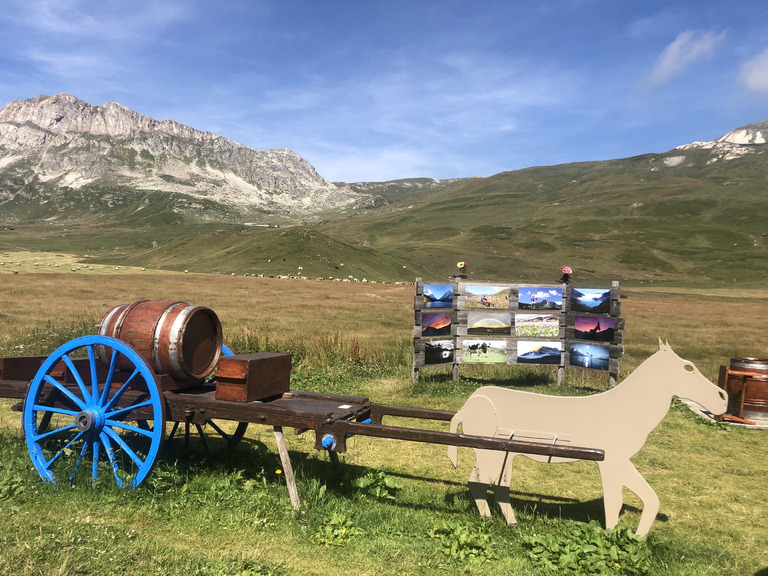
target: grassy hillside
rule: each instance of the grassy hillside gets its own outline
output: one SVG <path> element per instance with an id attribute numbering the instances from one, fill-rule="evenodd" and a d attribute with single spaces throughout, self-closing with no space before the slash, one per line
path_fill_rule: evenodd
<path id="1" fill-rule="evenodd" d="M 552 281 L 563 264 L 576 268 L 576 279 L 615 278 L 642 281 L 733 283 L 760 282 L 768 278 L 768 262 L 764 257 L 768 210 L 764 154 L 754 154 L 736 160 L 712 162 L 708 151 L 686 151 L 684 160 L 676 166 L 682 153 L 642 156 L 620 160 L 532 168 L 483 179 L 468 179 L 433 192 L 416 206 L 382 215 L 370 214 L 342 223 L 328 223 L 319 229 L 335 237 L 363 243 L 390 253 L 410 252 L 414 259 L 438 271 L 451 271 L 457 260 L 467 260 L 475 277 L 487 279 L 524 277 Z"/>
<path id="2" fill-rule="evenodd" d="M 352 277 L 380 280 L 445 279 L 455 272 L 456 261 L 467 260 L 471 279 L 555 282 L 563 265 L 574 267 L 576 281 L 622 280 L 626 283 L 704 284 L 710 287 L 760 285 L 768 278 L 768 259 L 764 258 L 768 217 L 766 150 L 727 161 L 715 158 L 709 150 L 687 150 L 615 160 L 530 168 L 489 177 L 441 181 L 421 179 L 347 185 L 378 197 L 365 212 L 330 214 L 324 222 L 290 228 L 291 223 L 279 222 L 281 229 L 255 229 L 241 226 L 253 216 L 183 198 L 152 193 L 134 193 L 132 201 L 114 191 L 83 190 L 50 206 L 17 199 L 16 208 L 29 211 L 20 220 L 3 213 L 5 229 L 0 230 L 0 244 L 31 250 L 65 250 L 98 258 L 98 262 L 177 270 Z"/>

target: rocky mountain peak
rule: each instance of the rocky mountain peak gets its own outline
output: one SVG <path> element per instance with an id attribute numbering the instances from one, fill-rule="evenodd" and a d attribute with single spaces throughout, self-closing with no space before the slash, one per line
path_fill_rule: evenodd
<path id="1" fill-rule="evenodd" d="M 761 148 L 755 146 L 768 143 L 768 120 L 757 123 L 751 124 L 735 129 L 712 141 L 704 142 L 696 142 L 676 147 L 675 150 L 705 149 L 713 150 L 714 155 L 712 161 L 719 159 L 727 160 L 755 152 Z"/>
<path id="2" fill-rule="evenodd" d="M 209 200 L 228 206 L 237 206 L 290 215 L 305 215 L 345 207 L 367 200 L 367 196 L 337 187 L 322 178 L 308 162 L 287 148 L 259 151 L 211 133 L 200 131 L 171 120 L 158 120 L 130 109 L 118 103 L 91 105 L 69 94 L 62 94 L 10 101 L 0 109 L 0 193 L 0 202 L 33 183 L 48 196 L 87 186 L 119 187 L 144 191 L 150 190 L 178 193 Z"/>

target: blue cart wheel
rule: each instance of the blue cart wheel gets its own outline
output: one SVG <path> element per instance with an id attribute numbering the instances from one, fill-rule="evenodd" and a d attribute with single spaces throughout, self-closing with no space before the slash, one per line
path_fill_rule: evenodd
<path id="1" fill-rule="evenodd" d="M 190 437 L 196 431 L 207 453 L 227 452 L 234 449 L 243 437 L 248 427 L 248 422 L 239 422 L 233 430 L 231 426 L 219 421 L 209 419 L 203 425 L 186 422 L 175 422 L 168 435 L 167 442 L 182 435 L 186 450 L 190 448 Z M 231 357 L 235 354 L 225 342 L 222 346 L 222 355 Z M 208 385 L 214 386 L 216 381 L 212 379 Z"/>
<path id="2" fill-rule="evenodd" d="M 142 358 L 130 346 L 119 340 L 105 336 L 96 335 L 77 338 L 61 346 L 46 359 L 33 379 L 25 399 L 22 424 L 28 450 L 34 466 L 43 479 L 52 482 L 89 482 L 94 486 L 110 478 L 120 487 L 136 487 L 145 479 L 154 465 L 163 442 L 165 429 L 165 401 L 156 384 L 153 373 Z M 107 366 L 99 359 L 100 351 L 110 360 Z"/>

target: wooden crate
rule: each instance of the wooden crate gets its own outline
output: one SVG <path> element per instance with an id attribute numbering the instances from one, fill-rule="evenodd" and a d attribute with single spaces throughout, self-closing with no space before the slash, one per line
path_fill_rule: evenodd
<path id="1" fill-rule="evenodd" d="M 290 390 L 291 354 L 261 352 L 220 358 L 216 373 L 216 399 L 240 402 L 245 402 L 264 399 L 280 395 Z"/>

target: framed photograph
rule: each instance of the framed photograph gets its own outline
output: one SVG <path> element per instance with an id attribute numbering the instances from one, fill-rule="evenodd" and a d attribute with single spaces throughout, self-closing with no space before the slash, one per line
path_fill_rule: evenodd
<path id="1" fill-rule="evenodd" d="M 467 315 L 467 334 L 472 335 L 503 336 L 510 336 L 512 328 L 512 314 L 508 312 L 479 312 L 469 312 Z"/>
<path id="2" fill-rule="evenodd" d="M 452 308 L 454 299 L 453 284 L 429 284 L 423 286 L 423 300 L 425 309 L 432 308 Z"/>
<path id="3" fill-rule="evenodd" d="M 434 339 L 425 341 L 425 347 L 424 352 L 426 365 L 444 364 L 453 362 L 454 344 L 454 340 L 442 340 Z"/>
<path id="4" fill-rule="evenodd" d="M 452 311 L 443 311 L 441 312 L 424 312 L 422 315 L 422 337 L 439 336 L 451 335 Z"/>
<path id="5" fill-rule="evenodd" d="M 480 339 L 467 339 L 462 342 L 462 363 L 506 363 L 506 340 Z"/>
<path id="6" fill-rule="evenodd" d="M 563 341 L 517 341 L 517 364 L 552 364 L 559 365 L 561 361 L 561 357 L 563 349 Z"/>
<path id="7" fill-rule="evenodd" d="M 574 320 L 574 339 L 604 342 L 614 342 L 616 334 L 615 319 L 610 317 L 576 316 Z"/>
<path id="8" fill-rule="evenodd" d="M 562 310 L 563 304 L 563 291 L 561 287 L 520 287 L 518 295 L 518 308 L 528 310 Z"/>
<path id="9" fill-rule="evenodd" d="M 569 346 L 569 365 L 574 366 L 599 370 L 609 370 L 609 347 L 591 344 L 571 343 Z"/>
<path id="10" fill-rule="evenodd" d="M 560 313 L 523 313 L 521 314 L 515 314 L 514 334 L 516 337 L 533 338 L 558 338 L 560 335 Z"/>
<path id="11" fill-rule="evenodd" d="M 466 308 L 501 309 L 508 309 L 509 305 L 509 288 L 475 285 L 467 285 L 465 291 Z"/>
<path id="12" fill-rule="evenodd" d="M 610 301 L 611 289 L 577 288 L 573 287 L 571 291 L 571 311 L 600 314 L 608 314 L 610 311 Z"/>

